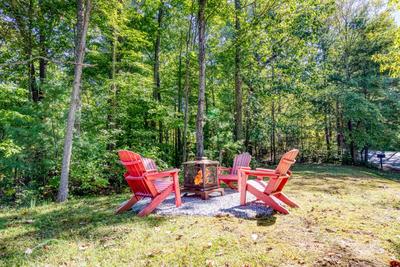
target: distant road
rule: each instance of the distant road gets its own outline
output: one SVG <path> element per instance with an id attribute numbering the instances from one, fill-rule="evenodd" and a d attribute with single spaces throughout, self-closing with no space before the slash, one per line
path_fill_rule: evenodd
<path id="1" fill-rule="evenodd" d="M 393 170 L 400 171 L 400 152 L 386 151 L 384 151 L 386 158 L 383 158 L 383 168 L 385 169 L 389 169 Z M 380 167 L 380 160 L 377 156 L 377 154 L 383 152 L 381 151 L 371 151 L 368 155 L 368 159 L 369 163 L 371 163 Z"/>

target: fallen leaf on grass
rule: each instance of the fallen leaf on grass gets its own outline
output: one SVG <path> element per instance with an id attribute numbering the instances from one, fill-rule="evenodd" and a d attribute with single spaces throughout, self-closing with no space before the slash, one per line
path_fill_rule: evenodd
<path id="1" fill-rule="evenodd" d="M 256 241 L 258 239 L 258 235 L 256 234 L 252 234 L 251 237 L 253 241 Z"/>
<path id="2" fill-rule="evenodd" d="M 225 254 L 221 251 L 219 252 L 218 253 L 217 251 L 216 256 L 221 256 Z"/>
<path id="3" fill-rule="evenodd" d="M 103 247 L 105 248 L 115 246 L 115 243 L 106 243 L 108 244 L 104 244 Z"/>
<path id="4" fill-rule="evenodd" d="M 89 247 L 89 245 L 87 244 L 83 244 L 79 246 L 78 249 L 82 251 L 88 249 Z"/>
<path id="5" fill-rule="evenodd" d="M 206 260 L 205 264 L 206 262 L 206 266 L 207 266 L 211 267 L 215 265 L 214 261 L 210 260 Z"/>
<path id="6" fill-rule="evenodd" d="M 158 255 L 158 254 L 162 254 L 164 252 L 161 250 L 154 250 L 146 254 L 147 257 L 154 257 Z"/>

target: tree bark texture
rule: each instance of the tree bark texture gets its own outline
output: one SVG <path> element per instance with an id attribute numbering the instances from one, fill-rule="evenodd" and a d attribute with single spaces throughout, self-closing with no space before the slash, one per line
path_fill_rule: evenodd
<path id="1" fill-rule="evenodd" d="M 198 0 L 199 7 L 198 16 L 198 28 L 199 50 L 199 83 L 198 104 L 198 108 L 196 122 L 196 157 L 200 158 L 204 156 L 204 133 L 203 129 L 205 120 L 204 116 L 205 104 L 205 76 L 206 72 L 205 55 L 205 42 L 206 44 L 205 35 L 205 14 L 206 0 Z"/>
<path id="2" fill-rule="evenodd" d="M 87 31 L 88 29 L 89 19 L 91 7 L 91 0 L 85 0 L 85 4 L 83 4 L 83 0 L 77 0 L 77 31 L 75 51 L 75 60 L 73 88 L 72 90 L 68 115 L 64 144 L 62 166 L 61 177 L 57 199 L 58 202 L 64 202 L 68 197 L 68 188 L 70 164 L 72 152 L 74 123 L 76 115 L 76 111 L 79 99 L 81 84 L 81 80 L 84 56 L 85 52 Z"/>
<path id="3" fill-rule="evenodd" d="M 190 18 L 188 32 L 186 38 L 186 49 L 185 56 L 186 54 L 185 65 L 185 69 L 184 90 L 184 119 L 183 140 L 183 145 L 182 158 L 183 162 L 187 161 L 187 134 L 188 130 L 189 114 L 189 106 L 190 84 L 190 57 L 189 53 L 191 40 L 192 38 L 191 36 L 193 24 L 193 17 L 192 14 Z"/>
<path id="4" fill-rule="evenodd" d="M 242 108 L 242 90 L 241 67 L 241 49 L 239 37 L 240 33 L 240 17 L 241 5 L 240 0 L 235 0 L 235 115 L 235 131 L 234 133 L 235 141 L 242 140 L 243 138 L 243 130 L 242 113 L 243 115 Z"/>

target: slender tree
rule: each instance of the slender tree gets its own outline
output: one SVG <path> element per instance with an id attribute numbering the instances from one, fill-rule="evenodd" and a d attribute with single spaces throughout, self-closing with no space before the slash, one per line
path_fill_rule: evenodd
<path id="1" fill-rule="evenodd" d="M 241 65 L 241 52 L 240 37 L 239 39 L 240 33 L 240 19 L 241 5 L 240 0 L 235 0 L 235 129 L 234 136 L 236 141 L 238 140 L 242 140 L 243 138 L 242 105 L 242 90 Z"/>
<path id="2" fill-rule="evenodd" d="M 71 95 L 69 110 L 66 129 L 63 154 L 61 177 L 59 189 L 57 197 L 57 202 L 64 202 L 68 196 L 68 183 L 73 140 L 73 133 L 77 106 L 78 104 L 81 86 L 81 79 L 85 52 L 87 31 L 89 23 L 89 19 L 91 8 L 91 0 L 85 0 L 85 4 L 82 0 L 77 0 L 77 22 L 76 31 L 75 54 L 75 59 L 74 76 L 73 87 Z"/>
<path id="3" fill-rule="evenodd" d="M 158 9 L 157 20 L 157 26 L 156 37 L 154 45 L 154 67 L 153 65 L 154 71 L 153 70 L 154 77 L 154 85 L 153 96 L 155 100 L 159 102 L 161 101 L 160 82 L 160 59 L 161 37 L 161 30 L 164 13 L 164 2 L 160 0 L 159 11 Z M 159 144 L 163 143 L 163 125 L 161 120 L 158 122 L 159 126 Z"/>
<path id="4" fill-rule="evenodd" d="M 184 91 L 184 118 L 183 141 L 183 152 L 182 150 L 183 157 L 183 161 L 187 161 L 187 134 L 188 130 L 189 114 L 189 107 L 190 83 L 189 78 L 190 80 L 190 57 L 189 53 L 191 48 L 191 41 L 192 37 L 191 36 L 193 24 L 193 13 L 191 13 L 188 30 L 186 38 L 186 49 L 185 56 L 186 54 L 185 64 L 185 68 Z"/>
<path id="5" fill-rule="evenodd" d="M 198 103 L 198 107 L 196 123 L 196 155 L 198 159 L 204 156 L 204 133 L 203 129 L 205 120 L 204 116 L 205 106 L 205 76 L 206 72 L 205 55 L 205 42 L 206 44 L 205 35 L 205 14 L 206 0 L 198 0 L 199 7 L 198 16 L 198 28 L 199 50 L 199 84 Z"/>

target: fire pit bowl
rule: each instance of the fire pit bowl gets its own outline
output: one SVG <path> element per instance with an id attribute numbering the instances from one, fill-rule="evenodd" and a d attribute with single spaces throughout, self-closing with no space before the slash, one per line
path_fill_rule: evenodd
<path id="1" fill-rule="evenodd" d="M 219 162 L 217 161 L 208 160 L 205 156 L 201 158 L 193 161 L 184 162 L 184 191 L 189 192 L 196 193 L 194 194 L 199 195 L 204 199 L 209 199 L 209 193 L 218 191 L 223 195 L 224 193 L 223 188 L 219 188 L 218 183 L 218 168 Z"/>

